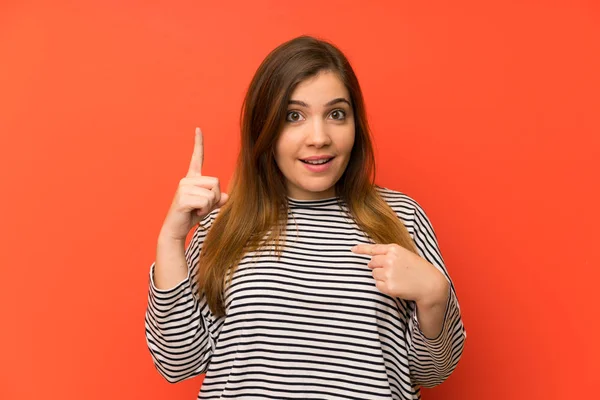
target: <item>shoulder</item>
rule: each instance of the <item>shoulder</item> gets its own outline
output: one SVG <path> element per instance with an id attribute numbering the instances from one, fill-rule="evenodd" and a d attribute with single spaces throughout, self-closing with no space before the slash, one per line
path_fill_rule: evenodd
<path id="1" fill-rule="evenodd" d="M 403 192 L 383 187 L 376 186 L 377 191 L 383 199 L 398 216 L 407 228 L 410 234 L 414 234 L 415 229 L 419 229 L 419 224 L 424 220 L 428 220 L 425 211 L 418 201 L 409 195 Z"/>
<path id="2" fill-rule="evenodd" d="M 376 186 L 377 191 L 383 199 L 394 211 L 407 219 L 412 220 L 417 211 L 422 212 L 422 208 L 416 200 L 407 194 L 403 192 L 383 187 Z"/>
<path id="3" fill-rule="evenodd" d="M 380 195 L 390 206 L 399 207 L 403 207 L 413 209 L 419 205 L 412 197 L 407 194 L 403 192 L 379 186 L 375 186 L 376 190 Z"/>

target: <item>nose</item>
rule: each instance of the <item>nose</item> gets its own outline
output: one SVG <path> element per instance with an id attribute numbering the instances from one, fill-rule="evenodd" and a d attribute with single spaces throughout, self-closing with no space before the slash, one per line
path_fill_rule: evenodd
<path id="1" fill-rule="evenodd" d="M 306 138 L 306 144 L 310 146 L 314 146 L 318 148 L 326 146 L 331 143 L 331 138 L 328 132 L 328 128 L 324 122 L 317 118 L 315 118 L 313 123 L 308 128 L 308 132 Z"/>

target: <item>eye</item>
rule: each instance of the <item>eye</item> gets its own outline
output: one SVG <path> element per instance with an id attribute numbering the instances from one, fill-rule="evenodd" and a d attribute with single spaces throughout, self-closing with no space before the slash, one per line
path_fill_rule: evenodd
<path id="1" fill-rule="evenodd" d="M 346 112 L 344 110 L 340 109 L 336 109 L 331 112 L 330 115 L 334 120 L 344 120 L 346 116 Z"/>
<path id="2" fill-rule="evenodd" d="M 302 115 L 299 112 L 295 111 L 292 111 L 288 112 L 286 117 L 286 121 L 291 122 L 297 122 L 303 119 Z"/>

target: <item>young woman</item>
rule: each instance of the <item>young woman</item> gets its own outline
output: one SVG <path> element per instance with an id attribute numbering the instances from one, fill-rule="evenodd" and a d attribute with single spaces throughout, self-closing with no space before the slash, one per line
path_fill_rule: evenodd
<path id="1" fill-rule="evenodd" d="M 420 386 L 432 387 L 444 381 L 458 364 L 466 336 L 455 291 L 445 267 L 431 223 L 420 205 L 406 194 L 374 185 L 374 156 L 359 83 L 347 59 L 334 45 L 305 35 L 280 45 L 268 55 L 256 72 L 244 102 L 241 125 L 242 146 L 229 195 L 221 192 L 218 178 L 202 175 L 203 149 L 202 133 L 196 129 L 195 147 L 187 176 L 182 179 L 159 235 L 156 260 L 151 267 L 146 326 L 147 343 L 158 371 L 171 383 L 206 372 L 198 399 L 277 399 L 420 399 Z M 189 247 L 185 250 L 186 235 L 198 224 Z"/>

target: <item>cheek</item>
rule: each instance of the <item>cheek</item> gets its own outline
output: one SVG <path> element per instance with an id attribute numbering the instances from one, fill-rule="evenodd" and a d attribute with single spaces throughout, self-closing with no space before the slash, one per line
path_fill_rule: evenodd
<path id="1" fill-rule="evenodd" d="M 282 134 L 276 144 L 274 150 L 275 155 L 275 159 L 278 164 L 283 164 L 291 162 L 291 158 L 295 157 L 294 148 L 294 144 L 292 139 L 287 135 Z"/>
<path id="2" fill-rule="evenodd" d="M 345 152 L 349 154 L 351 152 L 355 142 L 355 131 L 353 123 L 344 134 L 344 135 L 341 139 L 341 147 Z"/>

